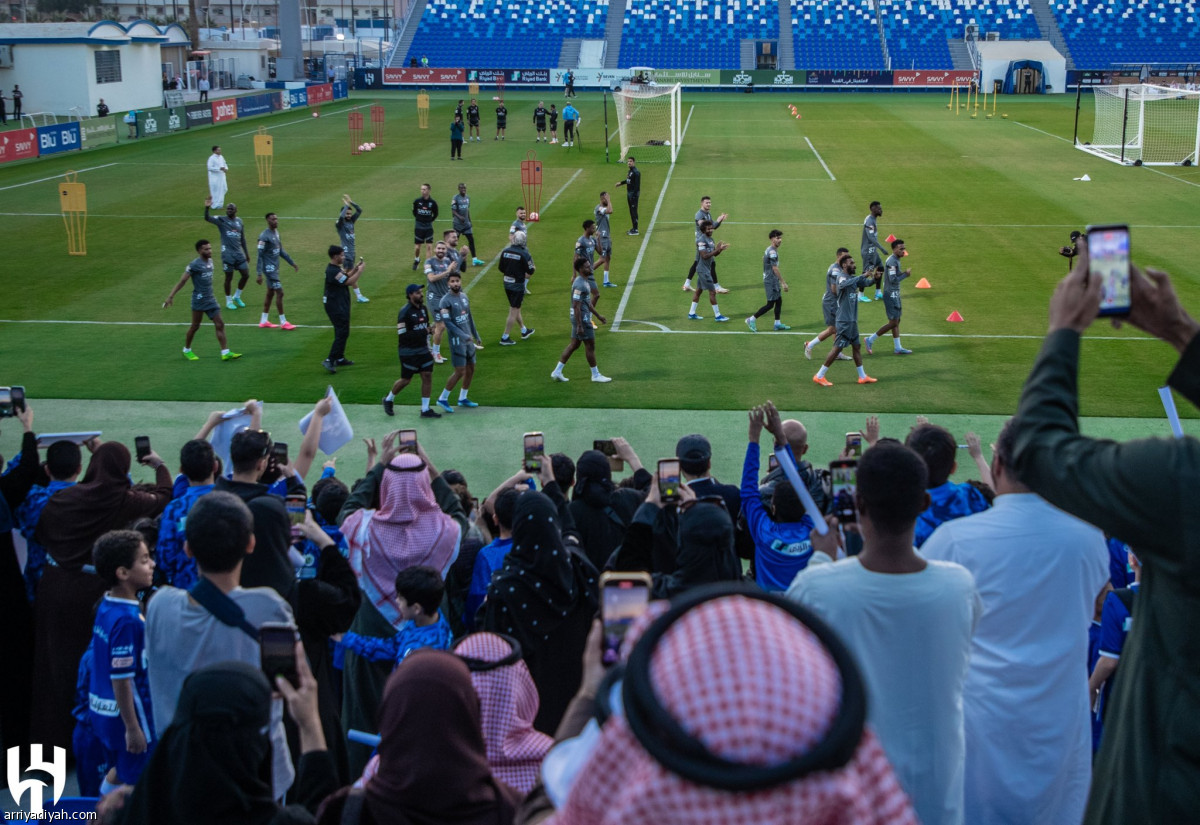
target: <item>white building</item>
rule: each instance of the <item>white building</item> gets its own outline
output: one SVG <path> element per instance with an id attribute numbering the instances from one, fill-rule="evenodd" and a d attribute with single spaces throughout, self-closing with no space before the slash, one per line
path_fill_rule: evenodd
<path id="1" fill-rule="evenodd" d="M 139 21 L 123 24 L 107 21 L 96 23 L 41 23 L 0 25 L 0 45 L 12 46 L 12 68 L 0 68 L 0 88 L 9 89 L 17 83 L 24 94 L 24 113 L 51 112 L 60 115 L 76 113 L 94 114 L 97 102 L 102 97 L 113 112 L 162 106 L 162 48 L 181 40 L 186 44 L 186 34 L 177 26 L 167 27 L 166 33 L 147 21 Z"/>

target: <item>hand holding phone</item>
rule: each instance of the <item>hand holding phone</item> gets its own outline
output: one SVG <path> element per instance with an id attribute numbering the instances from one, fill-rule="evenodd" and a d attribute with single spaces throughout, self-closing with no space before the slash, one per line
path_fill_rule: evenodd
<path id="1" fill-rule="evenodd" d="M 680 488 L 681 480 L 680 461 L 676 459 L 660 459 L 657 466 L 657 482 L 660 499 L 664 504 L 678 502 L 680 498 Z"/>
<path id="2" fill-rule="evenodd" d="M 402 454 L 406 453 L 416 455 L 418 451 L 417 436 L 417 431 L 414 429 L 401 429 L 398 433 L 398 452 Z"/>
<path id="3" fill-rule="evenodd" d="M 524 471 L 535 475 L 540 473 L 541 465 L 544 460 L 544 434 L 540 432 L 530 432 L 523 435 L 523 467 Z"/>
<path id="4" fill-rule="evenodd" d="M 833 513 L 842 524 L 849 523 L 857 521 L 855 502 L 857 470 L 857 459 L 839 459 L 830 463 L 831 487 L 831 492 L 833 500 Z"/>
<path id="5" fill-rule="evenodd" d="M 603 634 L 602 639 L 602 663 L 606 667 L 616 664 L 619 659 L 621 645 L 629 628 L 635 620 L 644 613 L 649 603 L 652 581 L 650 575 L 644 572 L 606 572 L 601 577 Z"/>
<path id="6" fill-rule="evenodd" d="M 861 457 L 862 453 L 862 434 L 859 432 L 847 432 L 845 435 L 846 440 L 845 445 L 845 454 L 857 457 Z"/>
<path id="7" fill-rule="evenodd" d="M 259 635 L 262 670 L 274 688 L 276 676 L 282 676 L 294 687 L 299 687 L 299 677 L 297 669 L 295 647 L 299 637 L 297 630 L 292 624 L 267 622 L 260 627 Z"/>
<path id="8" fill-rule="evenodd" d="M 272 453 L 277 466 L 287 465 L 289 462 L 288 447 L 287 443 L 277 441 L 273 443 Z"/>
<path id="9" fill-rule="evenodd" d="M 1103 226 L 1088 226 L 1086 232 L 1088 255 L 1088 278 L 1098 278 L 1101 284 L 1100 316 L 1127 316 L 1132 308 L 1130 231 L 1127 225 L 1107 225 Z"/>
<path id="10" fill-rule="evenodd" d="M 14 413 L 18 415 L 26 410 L 25 389 L 23 386 L 12 386 L 10 390 L 11 402 L 13 407 Z"/>
<path id="11" fill-rule="evenodd" d="M 149 436 L 135 436 L 135 446 L 136 458 L 138 462 L 143 462 L 152 451 Z"/>

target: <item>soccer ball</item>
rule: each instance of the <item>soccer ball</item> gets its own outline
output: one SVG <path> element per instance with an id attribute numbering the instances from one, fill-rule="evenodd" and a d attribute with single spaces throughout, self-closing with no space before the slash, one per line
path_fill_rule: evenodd
<path id="1" fill-rule="evenodd" d="M 312 114 L 313 119 L 314 118 L 318 118 L 319 117 L 319 113 L 318 111 L 314 111 Z"/>
<path id="2" fill-rule="evenodd" d="M 539 222 L 540 216 L 538 212 L 533 212 L 529 215 L 531 222 Z"/>
<path id="3" fill-rule="evenodd" d="M 626 114 L 625 119 L 627 120 L 631 120 L 632 116 L 631 112 L 630 114 Z"/>
<path id="4" fill-rule="evenodd" d="M 357 151 L 361 153 L 366 151 L 366 148 L 365 144 L 361 144 L 357 147 Z"/>
<path id="5" fill-rule="evenodd" d="M 370 150 L 372 150 L 376 147 L 376 143 L 372 142 L 368 144 Z"/>
<path id="6" fill-rule="evenodd" d="M 669 140 L 664 140 L 663 143 L 664 146 L 670 146 L 671 144 Z"/>

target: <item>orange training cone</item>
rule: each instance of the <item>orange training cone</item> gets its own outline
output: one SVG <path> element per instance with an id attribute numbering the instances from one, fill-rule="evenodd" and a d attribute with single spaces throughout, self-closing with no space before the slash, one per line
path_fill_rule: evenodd
<path id="1" fill-rule="evenodd" d="M 931 285 L 926 278 L 921 278 L 914 287 L 920 289 L 932 289 Z"/>
<path id="2" fill-rule="evenodd" d="M 889 235 L 885 240 L 885 242 L 890 244 L 896 240 L 896 236 L 893 234 L 889 234 Z"/>
<path id="3" fill-rule="evenodd" d="M 949 322 L 964 322 L 964 318 L 960 315 L 958 311 L 953 311 L 950 315 L 946 320 Z"/>

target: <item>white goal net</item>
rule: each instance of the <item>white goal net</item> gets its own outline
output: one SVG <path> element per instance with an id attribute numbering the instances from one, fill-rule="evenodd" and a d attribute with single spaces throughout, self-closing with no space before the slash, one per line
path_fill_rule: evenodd
<path id="1" fill-rule="evenodd" d="M 1195 165 L 1200 151 L 1200 92 L 1145 84 L 1094 87 L 1095 121 L 1092 142 L 1077 145 L 1082 150 L 1114 162 L 1130 165 Z"/>
<path id="2" fill-rule="evenodd" d="M 620 142 L 620 157 L 625 158 L 633 154 L 639 162 L 675 162 L 681 139 L 681 85 L 664 86 L 630 82 L 613 92 Z"/>

